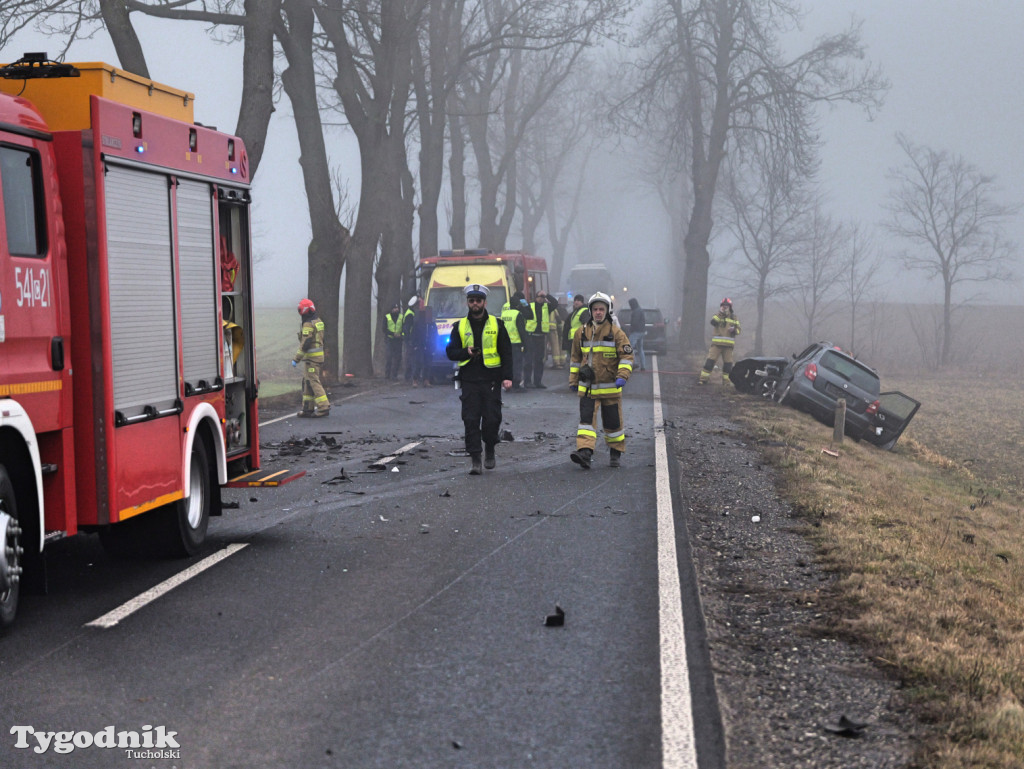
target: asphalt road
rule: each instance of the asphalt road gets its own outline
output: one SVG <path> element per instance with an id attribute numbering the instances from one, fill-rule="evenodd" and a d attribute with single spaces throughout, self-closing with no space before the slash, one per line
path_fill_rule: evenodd
<path id="1" fill-rule="evenodd" d="M 579 414 L 562 372 L 547 371 L 548 389 L 505 395 L 504 427 L 515 439 L 498 445 L 498 468 L 472 478 L 464 455 L 457 394 L 449 387 L 415 389 L 399 383 L 354 394 L 336 390 L 331 417 L 315 420 L 262 418 L 263 464 L 305 470 L 306 476 L 281 488 L 224 491 L 231 508 L 211 523 L 208 551 L 190 561 L 118 562 L 107 558 L 94 535 L 76 537 L 51 545 L 49 596 L 24 596 L 15 628 L 0 639 L 0 766 L 7 767 L 452 767 L 636 768 L 724 766 L 721 730 L 679 501 L 676 459 L 658 462 L 655 376 L 641 373 L 628 384 L 625 406 L 629 442 L 622 469 L 610 469 L 602 447 L 588 473 L 569 462 Z M 213 554 L 223 558 L 106 628 L 88 625 Z M 109 725 L 112 733 L 134 730 L 172 752 L 166 757 L 92 745 Z M 686 664 L 672 656 L 673 630 L 665 618 L 682 609 Z M 67 732 L 62 754 L 55 738 L 41 751 L 38 733 Z M 558 606 L 564 611 L 564 626 L 545 625 Z M 693 695 L 681 699 L 669 691 L 681 683 Z M 679 597 L 665 591 L 673 580 L 682 583 Z"/>

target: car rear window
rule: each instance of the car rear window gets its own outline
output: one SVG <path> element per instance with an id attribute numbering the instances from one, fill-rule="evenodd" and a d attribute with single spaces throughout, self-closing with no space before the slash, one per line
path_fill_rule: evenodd
<path id="1" fill-rule="evenodd" d="M 851 359 L 832 350 L 828 350 L 820 358 L 819 365 L 835 372 L 852 383 L 859 388 L 873 395 L 878 395 L 880 388 L 879 379 L 875 373 Z"/>

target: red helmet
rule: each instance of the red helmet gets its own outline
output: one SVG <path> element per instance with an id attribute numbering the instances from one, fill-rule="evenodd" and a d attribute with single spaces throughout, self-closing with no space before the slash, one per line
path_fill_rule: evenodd
<path id="1" fill-rule="evenodd" d="M 314 304 L 309 298 L 303 298 L 298 304 L 298 312 L 300 315 L 304 315 L 317 311 Z"/>

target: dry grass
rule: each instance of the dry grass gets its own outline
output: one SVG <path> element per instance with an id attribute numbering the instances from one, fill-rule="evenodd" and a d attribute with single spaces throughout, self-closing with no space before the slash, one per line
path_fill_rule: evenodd
<path id="1" fill-rule="evenodd" d="M 932 729 L 918 756 L 919 765 L 935 769 L 978 767 L 1007 769 L 1024 765 L 1024 530 L 1020 525 L 1024 485 L 1018 471 L 1024 464 L 1024 450 L 1011 439 L 1020 433 L 1023 388 L 1016 383 L 952 378 L 898 382 L 886 378 L 886 389 L 901 389 L 924 403 L 921 410 L 893 453 L 863 443 L 843 442 L 838 460 L 820 453 L 830 443 L 831 429 L 796 411 L 731 393 L 743 420 L 759 435 L 784 440 L 788 446 L 764 449 L 773 463 L 781 469 L 783 495 L 805 514 L 808 533 L 817 546 L 821 564 L 839 575 L 836 598 L 837 622 L 849 636 L 868 646 L 879 662 L 903 681 L 912 702 Z"/>

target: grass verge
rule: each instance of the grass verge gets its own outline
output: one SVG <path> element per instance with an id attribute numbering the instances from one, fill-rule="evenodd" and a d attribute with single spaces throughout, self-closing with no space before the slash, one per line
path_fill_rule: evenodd
<path id="1" fill-rule="evenodd" d="M 821 565 L 839 575 L 834 598 L 838 630 L 867 647 L 876 660 L 902 681 L 912 702 L 930 731 L 917 756 L 919 765 L 931 769 L 978 767 L 1006 769 L 1024 766 L 1024 533 L 1021 528 L 1020 478 L 1014 472 L 1024 460 L 1024 452 L 1009 441 L 997 441 L 998 452 L 978 436 L 978 419 L 965 419 L 956 403 L 986 403 L 984 422 L 1019 433 L 1021 389 L 1011 385 L 994 397 L 992 381 L 985 382 L 984 400 L 975 400 L 970 388 L 950 391 L 952 380 L 916 381 L 902 388 L 889 379 L 885 389 L 902 389 L 925 403 L 893 453 L 846 439 L 835 459 L 820 452 L 831 440 L 832 429 L 797 411 L 726 390 L 740 418 L 763 444 L 762 453 L 780 472 L 781 493 L 803 514 L 807 534 L 816 545 Z"/>

